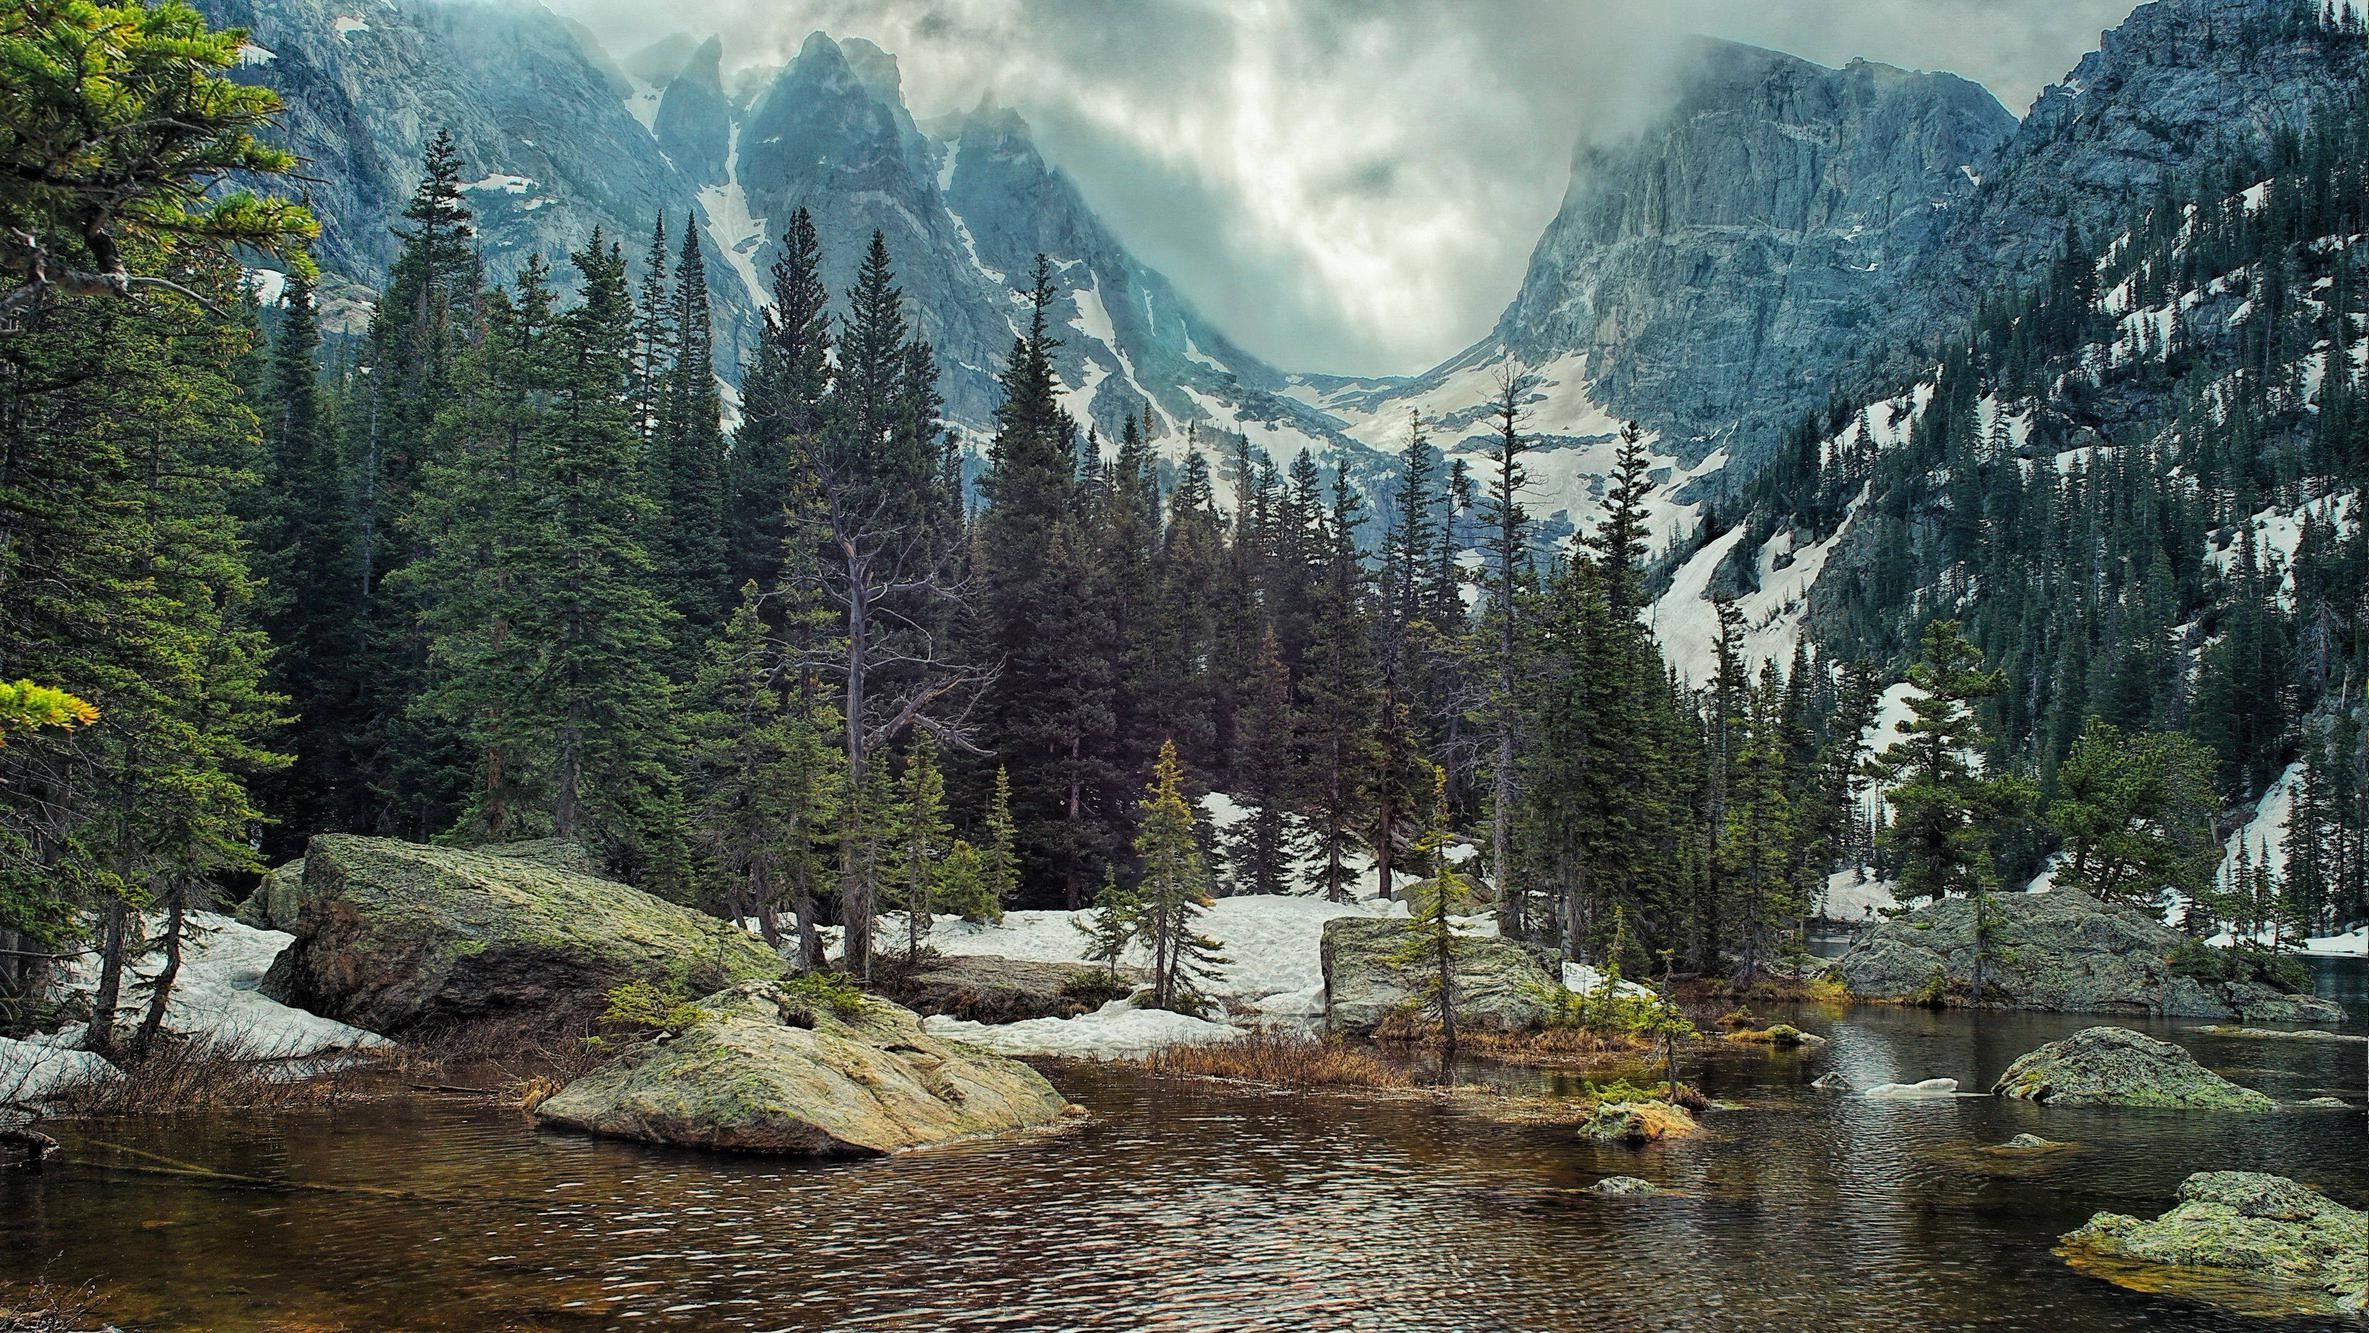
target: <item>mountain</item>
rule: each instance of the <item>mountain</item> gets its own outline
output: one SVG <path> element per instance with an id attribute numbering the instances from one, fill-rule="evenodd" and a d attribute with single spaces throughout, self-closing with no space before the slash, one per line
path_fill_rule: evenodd
<path id="1" fill-rule="evenodd" d="M 380 281 L 398 250 L 396 226 L 417 182 L 425 146 L 439 129 L 449 129 L 474 173 L 467 193 L 491 275 L 505 281 L 534 253 L 559 264 L 598 227 L 635 254 L 661 211 L 676 219 L 699 209 L 697 186 L 626 110 L 616 69 L 588 51 L 582 31 L 531 5 L 392 3 L 388 0 L 200 0 L 211 23 L 246 29 L 250 42 L 239 75 L 277 90 L 286 106 L 277 134 L 304 160 L 308 197 L 324 227 L 317 255 L 328 272 L 367 287 Z M 727 359 L 735 365 L 754 328 L 756 307 L 744 293 L 721 291 L 718 298 Z"/>

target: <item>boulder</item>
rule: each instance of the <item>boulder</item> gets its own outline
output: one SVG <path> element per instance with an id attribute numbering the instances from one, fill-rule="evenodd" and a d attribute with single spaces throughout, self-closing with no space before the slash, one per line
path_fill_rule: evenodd
<path id="1" fill-rule="evenodd" d="M 1932 1078 L 1913 1083 L 1887 1083 L 1870 1087 L 1862 1095 L 1865 1099 L 1881 1101 L 1905 1101 L 1953 1098 L 1958 1095 L 1958 1081 L 1953 1078 Z"/>
<path id="2" fill-rule="evenodd" d="M 1648 1101 L 1599 1103 L 1577 1127 L 1578 1136 L 1585 1141 L 1639 1146 L 1669 1138 L 1682 1138 L 1692 1135 L 1698 1128 L 1696 1121 L 1684 1108 L 1668 1102 Z"/>
<path id="3" fill-rule="evenodd" d="M 1606 1197 L 1656 1197 L 1667 1193 L 1659 1187 L 1639 1178 L 1627 1176 L 1614 1176 L 1605 1178 L 1589 1188 L 1589 1192 Z"/>
<path id="4" fill-rule="evenodd" d="M 2017 1058 L 1998 1079 L 1993 1090 L 1997 1095 L 2058 1106 L 2112 1106 L 2267 1112 L 2276 1106 L 2269 1097 L 2231 1082 L 2202 1067 L 2184 1048 L 2117 1027 L 2092 1027 Z"/>
<path id="5" fill-rule="evenodd" d="M 2301 1298 L 2305 1310 L 2326 1314 L 2361 1312 L 2369 1295 L 2369 1214 L 2348 1208 L 2291 1179 L 2254 1172 L 2219 1171 L 2191 1174 L 2180 1187 L 2178 1204 L 2154 1220 L 2101 1212 L 2063 1239 L 2066 1254 L 2077 1266 L 2090 1255 L 2130 1264 L 2204 1271 L 2191 1276 L 2260 1287 L 2277 1298 Z M 2149 1290 L 2179 1290 L 2180 1273 L 2146 1283 Z"/>
<path id="6" fill-rule="evenodd" d="M 1115 978 L 1105 967 L 1015 959 L 986 955 L 960 955 L 926 959 L 897 978 L 888 989 L 891 997 L 922 1015 L 941 1015 L 983 1024 L 999 1024 L 1043 1018 L 1063 1019 L 1091 1013 L 1110 1001 L 1126 998 L 1135 989 L 1132 974 L 1124 971 Z"/>
<path id="7" fill-rule="evenodd" d="M 729 923 L 619 883 L 560 867 L 548 857 L 505 855 L 346 835 L 318 835 L 305 856 L 292 945 L 273 963 L 261 989 L 275 999 L 382 1034 L 498 1015 L 565 1021 L 597 1015 L 612 987 L 635 980 L 706 994 L 741 980 L 777 978 L 784 971 L 780 958 L 748 933 Z"/>
<path id="8" fill-rule="evenodd" d="M 2345 1019 L 2341 1007 L 2309 995 L 2291 995 L 2253 979 L 2216 980 L 2213 967 L 2175 967 L 2175 957 L 2224 961 L 2228 951 L 2194 952 L 2205 947 L 2140 912 L 2111 906 L 2075 890 L 2059 888 L 2046 893 L 1996 895 L 1990 898 L 1987 959 L 1984 969 L 1985 1003 L 2048 1011 L 2146 1014 L 2266 1022 L 2335 1023 Z M 1975 954 L 1976 902 L 1969 898 L 1950 898 L 1888 920 L 1861 934 L 1831 971 L 1856 998 L 1883 1001 L 1964 1001 L 1970 998 Z"/>
<path id="9" fill-rule="evenodd" d="M 304 860 L 299 858 L 264 873 L 257 887 L 232 915 L 235 921 L 258 930 L 293 931 L 304 872 Z"/>
<path id="10" fill-rule="evenodd" d="M 746 982 L 696 1002 L 697 1020 L 675 1035 L 643 1043 L 540 1103 L 532 1113 L 541 1124 L 652 1143 L 718 1150 L 841 1157 L 871 1156 L 1051 1123 L 1064 1114 L 1065 1102 L 1044 1077 L 1020 1062 L 931 1036 L 911 1011 L 869 996 L 844 1011 L 814 998 L 796 983 Z"/>
<path id="11" fill-rule="evenodd" d="M 2066 1148 L 2070 1145 L 2046 1139 L 2040 1136 L 2028 1133 L 2018 1133 L 2005 1141 L 1989 1147 L 1991 1151 L 2004 1152 L 2047 1152 Z"/>
<path id="12" fill-rule="evenodd" d="M 1838 1071 L 1829 1071 L 1811 1082 L 1810 1087 L 1823 1091 L 1848 1092 L 1854 1091 L 1854 1085 L 1850 1079 Z"/>
<path id="13" fill-rule="evenodd" d="M 1408 921 L 1396 918 L 1338 917 L 1324 923 L 1320 949 L 1327 1021 L 1335 1031 L 1368 1036 L 1393 1015 L 1415 1009 L 1425 981 L 1424 968 L 1399 964 L 1396 958 L 1413 929 Z M 1495 937 L 1458 936 L 1453 945 L 1458 1023 L 1469 1028 L 1514 1031 L 1533 1029 L 1543 1024 L 1549 1015 L 1548 997 L 1559 983 L 1538 957 L 1518 942 Z"/>

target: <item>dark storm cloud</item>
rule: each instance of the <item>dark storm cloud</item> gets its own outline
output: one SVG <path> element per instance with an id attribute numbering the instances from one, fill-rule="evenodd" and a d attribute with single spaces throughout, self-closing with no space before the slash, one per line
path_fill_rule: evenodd
<path id="1" fill-rule="evenodd" d="M 1421 369 L 1484 333 L 1518 284 L 1531 247 L 1562 195 L 1574 141 L 1626 133 L 1652 117 L 1687 34 L 1701 32 L 1781 49 L 1832 65 L 1859 55 L 1909 67 L 1949 69 L 1984 83 L 2019 112 L 2128 10 L 2130 0 L 1255 0 L 683 0 L 660 8 L 639 0 L 551 0 L 594 25 L 621 54 L 676 29 L 723 32 L 733 67 L 780 64 L 811 30 L 869 38 L 899 56 L 906 95 L 922 118 L 994 99 L 1026 114 L 1050 158 L 1071 172 L 1120 236 L 1244 344 L 1286 368 L 1373 372 Z"/>

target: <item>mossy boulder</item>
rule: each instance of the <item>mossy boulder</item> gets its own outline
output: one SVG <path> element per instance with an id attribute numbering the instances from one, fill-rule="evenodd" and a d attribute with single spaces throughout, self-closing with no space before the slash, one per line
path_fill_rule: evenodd
<path id="1" fill-rule="evenodd" d="M 2118 1027 L 2093 1027 L 2043 1046 L 2017 1059 L 1998 1079 L 1993 1090 L 1997 1095 L 2057 1106 L 2108 1106 L 2258 1112 L 2276 1109 L 2271 1097 L 2240 1086 L 2202 1067 L 2184 1048 Z"/>
<path id="2" fill-rule="evenodd" d="M 2344 1011 L 2334 1003 L 2267 984 L 2251 954 L 2204 946 L 2141 912 L 2108 905 L 2075 890 L 2060 888 L 2046 893 L 1994 895 L 1989 901 L 1984 979 L 1984 1003 L 2045 1011 L 2144 1014 L 2266 1022 L 2331 1023 L 2344 1021 Z M 1971 1001 L 1976 948 L 1977 905 L 1972 898 L 1948 898 L 1886 921 L 1861 935 L 1830 971 L 1856 999 L 1935 1004 Z"/>
<path id="3" fill-rule="evenodd" d="M 1768 1046 L 1775 1049 L 1816 1051 L 1828 1044 L 1824 1037 L 1801 1030 L 1789 1024 L 1779 1023 L 1762 1029 L 1743 1029 L 1729 1033 L 1725 1039 L 1732 1043 Z"/>
<path id="4" fill-rule="evenodd" d="M 267 973 L 262 990 L 275 999 L 382 1034 L 501 1016 L 565 1022 L 599 1014 L 609 989 L 634 980 L 706 994 L 742 980 L 779 978 L 784 964 L 773 951 L 731 923 L 556 863 L 557 857 L 426 846 L 350 835 L 320 835 L 307 846 L 292 931 L 296 938 Z"/>
<path id="5" fill-rule="evenodd" d="M 1648 1181 L 1629 1176 L 1613 1176 L 1602 1179 L 1589 1188 L 1589 1192 L 1606 1197 L 1640 1198 L 1657 1197 L 1664 1195 L 1666 1191 Z"/>
<path id="6" fill-rule="evenodd" d="M 1062 1117 L 1066 1102 L 1044 1077 L 1020 1062 L 930 1036 L 911 1011 L 873 997 L 846 1011 L 811 999 L 792 984 L 750 981 L 696 1002 L 697 1019 L 679 1033 L 634 1047 L 612 1063 L 575 1081 L 534 1108 L 540 1124 L 620 1138 L 701 1149 L 839 1157 L 871 1156 L 1047 1124 Z"/>
<path id="7" fill-rule="evenodd" d="M 1389 1018 L 1417 1008 L 1431 970 L 1399 961 L 1415 927 L 1403 918 L 1339 917 L 1324 923 L 1319 949 L 1328 1024 L 1337 1032 L 1369 1036 Z M 1458 1024 L 1467 1028 L 1522 1032 L 1540 1027 L 1549 1016 L 1548 998 L 1561 983 L 1538 956 L 1517 942 L 1496 937 L 1457 936 L 1452 945 Z"/>
<path id="8" fill-rule="evenodd" d="M 1111 1001 L 1128 997 L 1135 989 L 1132 970 L 1122 970 L 1116 977 L 1103 967 L 1015 959 L 985 955 L 963 955 L 924 959 L 893 979 L 886 988 L 892 998 L 923 1015 L 944 1015 L 976 1023 L 998 1024 L 1044 1018 L 1066 1019 L 1094 1012 Z"/>
<path id="9" fill-rule="evenodd" d="M 1665 1101 L 1600 1102 L 1577 1127 L 1578 1136 L 1585 1141 L 1639 1146 L 1668 1139 L 1688 1137 L 1697 1131 L 1697 1122 L 1684 1108 Z"/>
<path id="10" fill-rule="evenodd" d="M 292 931 L 296 920 L 305 862 L 300 858 L 265 872 L 256 888 L 239 907 L 233 918 L 240 923 L 261 930 Z"/>
<path id="11" fill-rule="evenodd" d="M 2155 1220 L 2102 1212 L 2063 1239 L 2065 1255 L 2079 1267 L 2093 1267 L 2107 1276 L 2127 1276 L 2125 1266 L 2134 1264 L 2190 1271 L 2185 1276 L 2206 1292 L 2232 1281 L 2261 1289 L 2275 1307 L 2302 1313 L 2358 1313 L 2369 1298 L 2369 1213 L 2348 1208 L 2293 1180 L 2264 1173 L 2225 1171 L 2192 1174 L 2181 1184 L 2178 1204 Z M 2181 1290 L 2183 1275 L 2174 1273 L 2145 1283 L 2149 1290 Z M 2099 1257 L 2111 1262 L 2102 1266 L 2086 1262 Z"/>

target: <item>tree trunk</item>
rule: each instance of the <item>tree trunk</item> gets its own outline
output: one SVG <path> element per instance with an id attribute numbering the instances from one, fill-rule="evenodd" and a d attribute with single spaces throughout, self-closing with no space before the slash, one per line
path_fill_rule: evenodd
<path id="1" fill-rule="evenodd" d="M 113 898 L 108 905 L 103 933 L 100 975 L 94 995 L 92 1013 L 84 1044 L 85 1049 L 111 1060 L 116 1055 L 115 1032 L 116 1010 L 120 1002 L 126 947 L 127 909 L 121 898 Z"/>
<path id="2" fill-rule="evenodd" d="M 165 963 L 154 981 L 149 1005 L 132 1047 L 136 1054 L 148 1051 L 162 1027 L 181 965 L 185 918 L 186 891 L 177 885 L 168 895 L 167 921 L 164 939 Z"/>

